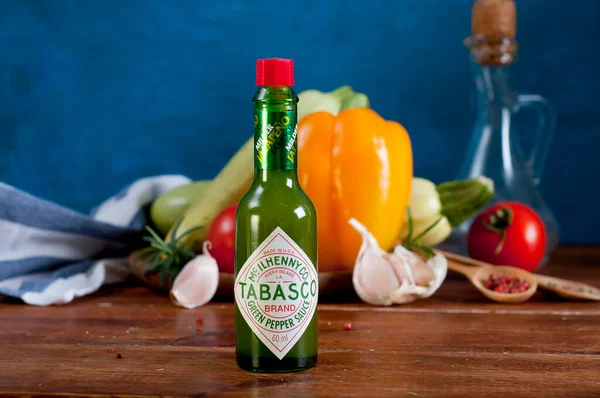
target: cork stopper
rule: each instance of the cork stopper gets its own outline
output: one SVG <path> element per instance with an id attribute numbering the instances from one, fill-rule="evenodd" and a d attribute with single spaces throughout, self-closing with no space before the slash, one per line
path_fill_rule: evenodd
<path id="1" fill-rule="evenodd" d="M 512 0 L 476 0 L 472 9 L 472 36 L 466 39 L 465 43 L 471 50 L 476 62 L 482 65 L 491 66 L 497 66 L 508 65 L 514 62 L 516 58 L 517 44 L 515 40 L 516 34 L 516 3 Z"/>
<path id="2" fill-rule="evenodd" d="M 472 36 L 485 36 L 489 38 L 504 39 L 514 40 L 516 36 L 516 3 L 512 0 L 477 0 L 472 7 Z"/>

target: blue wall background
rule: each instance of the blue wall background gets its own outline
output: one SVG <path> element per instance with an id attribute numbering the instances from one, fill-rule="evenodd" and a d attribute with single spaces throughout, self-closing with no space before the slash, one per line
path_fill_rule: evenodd
<path id="1" fill-rule="evenodd" d="M 400 121 L 410 132 L 414 145 L 416 174 L 441 182 L 455 176 L 464 155 L 474 119 L 474 97 L 468 55 L 461 42 L 469 33 L 471 0 L 301 1 L 239 0 L 235 1 L 161 0 L 4 0 L 0 20 L 0 180 L 84 212 L 138 177 L 166 173 L 182 173 L 196 179 L 213 177 L 249 135 L 255 59 L 275 56 L 295 58 L 297 89 L 316 88 L 328 91 L 346 83 L 370 96 L 373 108 L 386 118 Z M 563 242 L 600 243 L 599 181 L 600 111 L 600 57 L 598 53 L 600 0 L 518 0 L 520 62 L 515 68 L 517 88 L 549 97 L 559 112 L 559 125 L 543 181 L 543 193 L 561 223 Z"/>

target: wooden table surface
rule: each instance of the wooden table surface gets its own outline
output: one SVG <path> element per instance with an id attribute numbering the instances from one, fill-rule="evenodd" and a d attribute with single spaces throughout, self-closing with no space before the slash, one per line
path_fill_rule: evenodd
<path id="1" fill-rule="evenodd" d="M 327 396 L 356 397 L 437 397 L 514 396 L 537 397 L 566 396 L 600 396 L 600 303 L 568 302 L 544 295 L 522 305 L 500 305 L 489 302 L 460 277 L 451 275 L 434 297 L 409 305 L 384 308 L 368 306 L 358 302 L 319 305 L 319 365 L 312 370 L 291 374 L 253 374 L 238 369 L 235 363 L 233 304 L 217 302 L 192 311 L 173 307 L 165 297 L 156 294 L 139 285 L 105 288 L 93 296 L 79 299 L 68 305 L 43 308 L 22 305 L 8 299 L 0 299 L 0 389 L 10 395 L 17 393 L 41 396 L 56 394 L 220 396 L 282 397 Z M 569 247 L 558 250 L 542 273 L 585 281 L 600 286 L 600 248 Z M 196 330 L 197 316 L 204 317 L 203 330 Z M 343 324 L 351 321 L 354 329 L 345 332 Z"/>

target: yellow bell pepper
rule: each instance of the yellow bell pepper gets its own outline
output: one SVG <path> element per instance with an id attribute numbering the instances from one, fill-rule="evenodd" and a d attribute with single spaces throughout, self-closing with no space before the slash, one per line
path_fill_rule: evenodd
<path id="1" fill-rule="evenodd" d="M 319 272 L 352 270 L 361 244 L 361 236 L 348 224 L 349 218 L 355 218 L 371 232 L 385 251 L 391 249 L 395 243 L 402 226 L 409 199 L 413 172 L 412 148 L 408 133 L 400 123 L 385 120 L 369 108 L 353 108 L 342 111 L 337 117 L 325 112 L 311 113 L 299 122 L 299 182 L 317 208 L 319 256 Z"/>

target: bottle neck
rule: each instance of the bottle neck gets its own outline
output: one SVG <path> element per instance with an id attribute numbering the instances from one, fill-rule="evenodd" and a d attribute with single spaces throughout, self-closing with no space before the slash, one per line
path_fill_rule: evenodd
<path id="1" fill-rule="evenodd" d="M 490 116 L 490 112 L 499 111 L 506 108 L 511 108 L 514 106 L 515 94 L 510 87 L 509 70 L 508 66 L 485 66 L 475 63 L 473 65 L 475 80 L 477 91 L 477 106 L 479 115 Z"/>
<path id="2" fill-rule="evenodd" d="M 298 97 L 291 87 L 260 87 L 254 97 L 254 156 L 255 178 L 266 178 L 273 172 L 279 175 L 288 174 L 294 178 L 297 174 L 298 153 L 297 135 L 298 131 L 297 124 L 297 107 Z"/>
<path id="3" fill-rule="evenodd" d="M 518 45 L 516 41 L 506 38 L 475 35 L 465 39 L 465 45 L 469 48 L 478 95 L 477 105 L 479 118 L 492 118 L 506 109 L 513 109 L 515 100 L 515 94 L 511 89 L 509 72 L 512 64 L 516 61 Z"/>
<path id="4" fill-rule="evenodd" d="M 289 188 L 296 188 L 300 186 L 298 178 L 297 169 L 289 170 L 263 169 L 255 168 L 254 175 L 254 183 L 260 185 L 267 183 L 279 186 L 286 186 Z"/>

